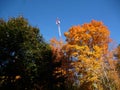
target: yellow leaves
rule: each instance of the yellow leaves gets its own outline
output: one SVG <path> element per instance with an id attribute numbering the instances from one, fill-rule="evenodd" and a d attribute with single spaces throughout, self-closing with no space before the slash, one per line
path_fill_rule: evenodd
<path id="1" fill-rule="evenodd" d="M 17 80 L 21 78 L 21 77 L 22 76 L 18 75 L 16 76 L 15 77 L 16 81 Z"/>
<path id="2" fill-rule="evenodd" d="M 63 34 L 67 37 L 69 34 L 70 33 L 66 32 Z"/>
<path id="3" fill-rule="evenodd" d="M 94 57 L 99 58 L 102 56 L 102 49 L 101 48 L 97 46 L 93 46 L 94 52 L 93 53 Z"/>
<path id="4" fill-rule="evenodd" d="M 73 51 L 72 56 L 76 57 L 78 54 L 78 52 L 74 52 Z"/>
<path id="5" fill-rule="evenodd" d="M 50 43 L 51 47 L 60 48 L 62 47 L 63 43 L 62 41 L 58 41 L 56 38 L 52 38 L 50 41 Z"/>
<path id="6" fill-rule="evenodd" d="M 94 81 L 98 81 L 98 77 L 96 76 L 89 78 L 89 81 L 94 82 Z"/>
<path id="7" fill-rule="evenodd" d="M 62 76 L 66 75 L 66 71 L 64 69 L 60 68 L 57 67 L 54 72 L 53 75 L 57 77 L 55 78 L 58 78 Z"/>
<path id="8" fill-rule="evenodd" d="M 80 70 L 81 69 L 77 67 L 76 69 L 75 67 L 76 72 L 79 72 Z"/>
<path id="9" fill-rule="evenodd" d="M 85 37 L 88 39 L 92 38 L 91 37 L 91 35 L 89 34 L 85 34 Z"/>
<path id="10" fill-rule="evenodd" d="M 92 20 L 91 23 L 93 26 L 98 27 L 103 26 L 103 23 L 101 22 L 95 21 L 97 20 Z"/>
<path id="11" fill-rule="evenodd" d="M 89 23 L 86 23 L 80 26 L 81 25 L 76 26 L 72 26 L 67 33 L 66 31 L 65 34 L 65 35 L 68 40 L 69 40 L 68 43 L 72 44 L 85 45 L 89 45 L 91 47 L 94 45 L 92 44 L 97 45 L 101 47 L 105 46 L 103 45 L 108 45 L 109 41 L 110 43 L 110 39 L 109 37 L 110 33 L 108 29 L 102 22 L 98 22 L 98 21 L 93 20 Z M 104 53 L 106 49 L 104 47 L 103 49 Z"/>
<path id="12" fill-rule="evenodd" d="M 102 22 L 98 22 L 98 21 L 92 20 L 90 23 L 86 23 L 80 26 L 72 26 L 67 33 L 66 31 L 65 33 L 65 37 L 66 35 L 67 42 L 63 47 L 62 49 L 64 52 L 72 62 L 69 64 L 67 65 L 70 65 L 72 69 L 74 69 L 75 70 L 71 71 L 74 77 L 74 73 L 76 73 L 81 75 L 83 76 L 79 79 L 80 81 L 80 83 L 88 82 L 92 83 L 91 85 L 95 83 L 99 82 L 100 70 L 102 68 L 101 63 L 103 63 L 102 58 L 108 51 L 108 45 L 110 41 L 110 36 L 109 38 L 110 33 L 108 29 Z M 95 85 L 94 87 L 96 87 Z"/>

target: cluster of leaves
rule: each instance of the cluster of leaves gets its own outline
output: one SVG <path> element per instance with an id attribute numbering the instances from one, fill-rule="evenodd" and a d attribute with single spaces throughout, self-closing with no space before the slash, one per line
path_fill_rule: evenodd
<path id="1" fill-rule="evenodd" d="M 117 60 L 117 66 L 116 67 L 118 71 L 118 72 L 120 76 L 120 46 L 119 44 L 116 50 L 115 56 Z"/>
<path id="2" fill-rule="evenodd" d="M 46 43 L 45 42 L 42 36 L 40 35 L 39 30 L 38 28 L 30 26 L 27 20 L 20 16 L 21 17 L 15 18 L 11 18 L 7 21 L 5 21 L 2 19 L 0 19 L 0 80 L 1 78 L 0 84 L 0 88 L 3 89 L 17 89 L 22 90 L 26 89 L 30 90 L 36 85 L 37 87 L 37 83 L 41 83 L 41 85 L 44 84 L 43 81 L 48 79 L 47 76 L 48 78 L 50 74 L 46 74 L 51 70 L 50 66 L 51 60 L 51 50 L 48 44 Z M 47 75 L 43 77 L 42 77 L 43 75 Z M 39 82 L 37 81 L 40 80 Z"/>
<path id="3" fill-rule="evenodd" d="M 71 67 L 67 68 L 70 74 L 68 74 L 68 82 L 72 82 L 72 85 L 78 87 L 78 89 L 85 90 L 92 90 L 97 89 L 104 90 L 110 89 L 108 90 L 119 89 L 119 83 L 118 85 L 119 80 L 118 73 L 116 73 L 116 69 L 112 66 L 115 66 L 113 59 L 114 56 L 109 56 L 109 53 L 108 46 L 111 41 L 110 36 L 109 38 L 110 33 L 108 29 L 102 22 L 98 22 L 98 21 L 93 20 L 89 23 L 86 23 L 80 26 L 74 26 L 71 28 L 70 28 L 68 32 L 65 32 L 66 39 L 67 43 L 63 46 L 63 53 L 68 56 L 68 60 L 71 61 L 68 65 Z M 112 74 L 113 72 L 116 77 L 116 78 L 113 78 Z M 116 81 L 112 82 L 112 80 L 114 80 Z M 116 80 L 114 79 L 118 79 Z M 112 63 L 114 64 L 111 64 Z"/>

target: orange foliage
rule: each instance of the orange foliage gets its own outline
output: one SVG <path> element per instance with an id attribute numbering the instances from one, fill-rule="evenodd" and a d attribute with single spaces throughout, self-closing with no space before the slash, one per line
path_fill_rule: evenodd
<path id="1" fill-rule="evenodd" d="M 15 79 L 17 80 L 21 78 L 22 77 L 18 75 L 14 77 L 16 78 Z"/>
<path id="2" fill-rule="evenodd" d="M 52 49 L 52 58 L 54 66 L 53 76 L 57 79 L 56 80 L 58 79 L 59 80 L 59 78 L 63 78 L 64 80 L 66 73 L 66 71 L 64 67 L 65 60 L 64 56 L 62 52 L 62 48 L 63 42 L 61 41 L 57 41 L 56 38 L 53 38 L 52 40 L 51 38 L 50 45 Z M 64 83 L 60 81 L 58 81 L 57 83 L 56 81 L 56 85 L 59 86 Z"/>
<path id="3" fill-rule="evenodd" d="M 112 41 L 109 36 L 110 36 L 110 33 L 108 29 L 102 22 L 98 22 L 98 21 L 93 20 L 89 23 L 86 23 L 82 25 L 77 26 L 73 26 L 68 30 L 70 31 L 63 33 L 65 34 L 67 43 L 65 44 L 64 45 L 62 41 L 57 41 L 55 38 L 51 39 L 51 46 L 53 54 L 53 62 L 56 63 L 60 63 L 60 66 L 56 66 L 54 70 L 53 77 L 54 75 L 56 79 L 58 79 L 62 77 L 66 78 L 65 81 L 67 87 L 71 89 L 71 86 L 78 84 L 77 85 L 80 90 L 96 90 L 94 89 L 101 90 L 107 90 L 105 89 L 111 90 L 116 89 L 114 90 L 119 90 L 120 88 L 120 82 L 119 84 L 120 79 L 116 70 L 116 61 L 114 61 L 114 53 L 109 51 L 108 48 L 110 42 Z M 56 84 L 59 86 L 60 84 L 61 83 Z"/>
<path id="4" fill-rule="evenodd" d="M 109 37 L 110 33 L 108 29 L 102 22 L 98 22 L 98 21 L 93 20 L 89 23 L 86 23 L 82 25 L 76 26 L 71 27 L 68 32 L 65 32 L 66 39 L 68 43 L 69 44 L 73 45 L 75 44 L 81 46 L 81 45 L 85 45 L 89 46 L 90 49 L 92 49 L 94 45 L 96 45 L 102 48 L 103 52 L 106 53 L 107 53 L 108 47 L 108 43 L 112 41 L 111 40 Z"/>
<path id="5" fill-rule="evenodd" d="M 63 50 L 66 56 L 68 56 L 70 61 L 72 60 L 72 63 L 70 63 L 72 71 L 73 74 L 77 73 L 77 75 L 72 75 L 73 76 L 72 78 L 71 75 L 70 75 L 68 75 L 70 79 L 73 78 L 74 82 L 76 82 L 76 79 L 80 82 L 80 87 L 84 86 L 84 85 L 91 90 L 91 89 L 96 88 L 97 88 L 101 85 L 98 84 L 100 76 L 99 74 L 100 72 L 102 60 L 102 57 L 108 53 L 108 45 L 111 40 L 109 37 L 110 33 L 108 29 L 102 22 L 98 22 L 98 21 L 93 20 L 89 23 L 86 23 L 82 25 L 76 26 L 71 27 L 68 32 L 66 32 L 63 34 L 67 37 L 66 38 L 67 43 L 63 46 Z M 77 78 L 75 79 L 74 77 L 76 77 Z"/>

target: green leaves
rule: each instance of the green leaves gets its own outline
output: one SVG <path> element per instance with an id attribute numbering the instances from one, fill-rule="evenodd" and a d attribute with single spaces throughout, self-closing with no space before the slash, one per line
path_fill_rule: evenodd
<path id="1" fill-rule="evenodd" d="M 14 17 L 9 19 L 8 21 L 0 20 L 0 66 L 2 67 L 0 71 L 0 76 L 7 76 L 8 78 L 2 82 L 4 88 L 4 85 L 9 85 L 9 79 L 11 79 L 10 81 L 14 80 L 14 78 L 17 76 L 21 76 L 20 81 L 22 81 L 24 85 L 21 86 L 23 89 L 28 88 L 32 86 L 33 82 L 35 82 L 37 78 L 43 78 L 40 76 L 48 70 L 49 73 L 49 69 L 48 69 L 51 62 L 51 50 L 49 46 L 44 40 L 42 36 L 40 35 L 39 30 L 39 29 L 30 25 L 29 25 L 27 20 L 20 16 L 21 17 L 14 18 Z M 10 82 L 12 85 L 18 81 L 15 80 L 15 82 Z M 45 76 L 44 74 L 44 77 L 47 77 L 47 75 Z M 23 86 L 27 86 L 28 87 L 23 87 Z M 14 51 L 14 55 L 13 53 Z M 3 77 L 2 79 L 4 79 Z M 29 80 L 29 84 L 28 82 Z M 41 80 L 40 82 L 42 82 Z"/>

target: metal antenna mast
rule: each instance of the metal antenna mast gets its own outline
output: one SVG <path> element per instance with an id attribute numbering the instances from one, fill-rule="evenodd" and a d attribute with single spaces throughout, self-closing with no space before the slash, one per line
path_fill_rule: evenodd
<path id="1" fill-rule="evenodd" d="M 60 40 L 62 41 L 62 37 L 60 27 L 60 21 L 57 16 L 56 23 L 58 27 L 58 31 Z"/>

